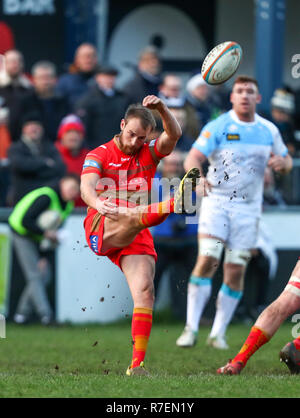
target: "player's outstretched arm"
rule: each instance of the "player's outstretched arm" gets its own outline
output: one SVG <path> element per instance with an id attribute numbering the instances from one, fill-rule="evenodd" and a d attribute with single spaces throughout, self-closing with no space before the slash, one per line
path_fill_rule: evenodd
<path id="1" fill-rule="evenodd" d="M 150 109 L 154 109 L 158 111 L 161 117 L 163 124 L 164 131 L 160 136 L 157 142 L 157 150 L 162 154 L 166 155 L 172 152 L 175 147 L 178 140 L 182 134 L 181 128 L 178 122 L 172 113 L 161 99 L 154 95 L 150 95 L 145 97 L 142 105 Z"/>

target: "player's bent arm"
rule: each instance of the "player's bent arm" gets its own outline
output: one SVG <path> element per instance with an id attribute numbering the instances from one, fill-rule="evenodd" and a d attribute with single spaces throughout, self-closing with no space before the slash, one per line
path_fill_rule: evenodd
<path id="1" fill-rule="evenodd" d="M 181 128 L 178 122 L 175 117 L 165 104 L 161 99 L 154 95 L 147 95 L 143 100 L 143 105 L 149 109 L 156 110 L 158 111 L 162 120 L 163 124 L 164 131 L 159 137 L 156 144 L 157 150 L 160 154 L 167 155 L 171 153 L 175 147 L 178 140 L 182 134 Z"/>
<path id="2" fill-rule="evenodd" d="M 163 124 L 164 131 L 162 133 L 159 137 L 157 143 L 157 150 L 162 154 L 166 155 L 172 152 L 175 147 L 177 142 L 182 134 L 181 128 L 178 122 L 172 113 L 165 104 L 162 103 L 162 106 L 157 109 L 159 111 Z"/>
<path id="3" fill-rule="evenodd" d="M 93 208 L 97 210 L 96 204 L 98 196 L 96 190 L 96 186 L 97 182 L 100 178 L 98 174 L 94 173 L 89 173 L 81 176 L 81 184 L 80 188 L 81 192 L 81 197 L 88 206 Z"/>
<path id="4" fill-rule="evenodd" d="M 195 167 L 199 169 L 200 170 L 201 178 L 203 175 L 203 171 L 202 166 L 205 162 L 207 158 L 205 155 L 194 147 L 192 147 L 187 156 L 184 162 L 184 169 L 187 171 Z"/>

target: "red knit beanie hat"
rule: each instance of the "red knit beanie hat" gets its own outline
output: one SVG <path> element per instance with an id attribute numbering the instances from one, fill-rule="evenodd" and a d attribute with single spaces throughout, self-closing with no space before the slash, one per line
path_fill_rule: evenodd
<path id="1" fill-rule="evenodd" d="M 85 133 L 85 128 L 83 123 L 79 117 L 73 114 L 72 114 L 63 118 L 59 126 L 57 137 L 59 141 L 68 130 L 74 130 L 80 132 L 84 137 Z"/>

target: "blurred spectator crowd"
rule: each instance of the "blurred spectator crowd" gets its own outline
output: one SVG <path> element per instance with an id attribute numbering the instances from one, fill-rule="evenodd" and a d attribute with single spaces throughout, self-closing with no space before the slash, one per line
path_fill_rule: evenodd
<path id="1" fill-rule="evenodd" d="M 176 73 L 164 73 L 161 59 L 157 50 L 153 46 L 148 46 L 140 52 L 132 78 L 120 89 L 116 87 L 118 71 L 111 66 L 99 62 L 96 47 L 85 42 L 76 49 L 73 62 L 66 73 L 60 75 L 55 65 L 49 61 L 39 61 L 34 64 L 29 75 L 24 72 L 24 57 L 19 50 L 8 50 L 0 62 L 0 207 L 12 207 L 29 191 L 45 185 L 52 186 L 67 172 L 80 174 L 83 162 L 88 151 L 110 140 L 120 129 L 120 122 L 129 104 L 140 102 L 147 94 L 155 94 L 162 98 L 175 115 L 181 125 L 183 134 L 177 145 L 176 158 L 182 161 L 204 125 L 210 120 L 230 109 L 230 93 L 223 85 L 211 88 L 204 82 L 199 71 L 191 74 L 186 84 Z M 284 86 L 275 91 L 270 104 L 270 114 L 264 116 L 275 123 L 279 129 L 292 157 L 300 159 L 300 90 L 296 92 Z M 265 179 L 265 204 L 285 206 L 289 204 L 299 204 L 293 192 L 294 172 L 286 179 L 275 178 L 272 172 L 267 171 Z M 76 202 L 76 207 L 83 207 L 84 203 L 79 197 Z M 157 126 L 157 135 L 163 129 L 159 120 Z M 300 168 L 296 174 L 300 177 Z"/>

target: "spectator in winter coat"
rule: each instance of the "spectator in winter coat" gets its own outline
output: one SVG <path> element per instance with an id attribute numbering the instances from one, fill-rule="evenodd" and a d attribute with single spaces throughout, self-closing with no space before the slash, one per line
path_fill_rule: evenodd
<path id="1" fill-rule="evenodd" d="M 80 177 L 84 161 L 89 149 L 84 147 L 85 128 L 79 117 L 75 115 L 69 115 L 63 119 L 58 130 L 57 140 L 55 144 L 66 166 L 67 173 L 71 173 L 76 174 Z M 75 207 L 86 207 L 86 205 L 79 195 L 75 201 Z"/>
<path id="2" fill-rule="evenodd" d="M 200 126 L 195 108 L 188 102 L 182 92 L 183 88 L 181 78 L 173 74 L 169 73 L 163 77 L 162 83 L 159 87 L 159 97 L 166 103 L 169 108 L 184 108 L 186 122 L 183 130 L 183 134 L 186 135 L 194 140 L 198 137 L 200 130 Z"/>
<path id="3" fill-rule="evenodd" d="M 184 153 L 190 151 L 191 148 L 195 140 L 195 139 L 187 134 L 186 133 L 187 121 L 188 123 L 187 116 L 187 111 L 185 107 L 184 106 L 180 107 L 173 107 L 169 106 L 170 110 L 177 120 L 181 128 L 182 132 L 182 134 L 176 145 L 175 149 L 180 151 Z"/>
<path id="4" fill-rule="evenodd" d="M 201 74 L 196 74 L 189 80 L 186 87 L 187 91 L 187 102 L 194 107 L 198 118 L 200 129 L 212 119 L 213 119 L 220 115 L 221 110 L 218 104 L 214 102 L 214 100 L 211 95 L 209 86 L 202 77 Z"/>
<path id="5" fill-rule="evenodd" d="M 32 87 L 32 85 L 29 79 L 23 72 L 24 66 L 24 59 L 22 53 L 16 50 L 10 50 L 5 53 L 5 71 L 1 71 L 0 78 L 0 96 L 2 104 L 8 111 L 8 128 L 10 135 L 12 141 L 16 141 L 19 139 L 21 131 L 19 123 L 18 123 L 20 115 L 20 108 L 23 97 L 25 96 Z"/>
<path id="6" fill-rule="evenodd" d="M 56 79 L 56 67 L 52 62 L 44 61 L 39 61 L 33 66 L 32 71 L 33 90 L 24 97 L 21 104 L 21 115 L 28 112 L 32 112 L 39 113 L 41 119 L 44 127 L 46 137 L 53 142 L 55 142 L 58 128 L 61 120 L 69 113 L 68 108 L 69 110 L 67 99 L 55 91 Z"/>
<path id="7" fill-rule="evenodd" d="M 85 96 L 80 99 L 76 105 L 76 113 L 83 121 L 87 131 L 86 136 L 86 141 L 88 148 L 93 149 L 112 139 L 116 132 L 120 132 L 120 120 L 122 119 L 129 102 L 127 96 L 115 88 L 115 83 L 118 72 L 114 68 L 106 66 L 107 67 L 98 67 L 96 71 L 95 78 L 96 83 L 90 89 Z"/>
<path id="8" fill-rule="evenodd" d="M 27 193 L 36 188 L 44 186 L 50 186 L 57 181 L 64 175 L 66 168 L 55 146 L 43 136 L 44 132 L 39 115 L 33 114 L 26 114 L 23 120 L 21 138 L 16 142 L 12 144 L 8 151 L 8 155 L 11 166 L 11 180 L 10 203 L 13 206 Z"/>
<path id="9" fill-rule="evenodd" d="M 67 99 L 71 111 L 74 104 L 80 97 L 86 93 L 89 87 L 89 82 L 93 79 L 94 73 L 97 63 L 97 52 L 95 47 L 88 43 L 82 43 L 77 49 L 75 53 L 74 62 L 70 67 L 68 73 L 64 74 L 59 78 L 56 89 L 58 93 Z"/>
<path id="10" fill-rule="evenodd" d="M 271 99 L 271 115 L 270 119 L 278 128 L 282 136 L 284 141 L 288 148 L 291 156 L 295 157 L 299 156 L 300 152 L 300 142 L 296 140 L 295 131 L 295 96 L 293 92 L 289 89 L 285 88 L 279 88 L 275 90 Z"/>
<path id="11" fill-rule="evenodd" d="M 161 61 L 157 51 L 154 47 L 149 46 L 142 50 L 139 56 L 137 69 L 133 79 L 128 82 L 124 87 L 124 92 L 129 98 L 129 103 L 135 103 L 142 102 L 143 98 L 148 95 L 158 95 L 159 90 L 159 86 L 161 83 Z"/>

